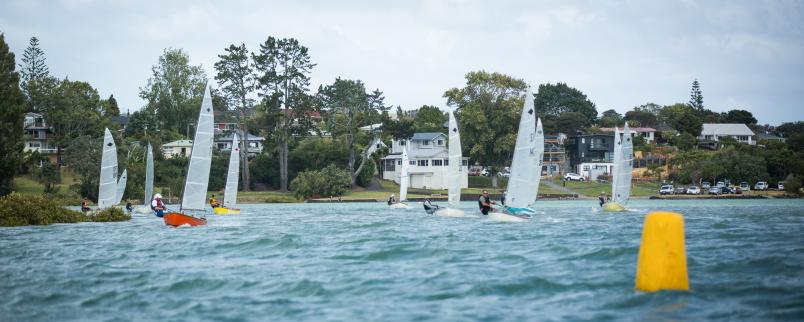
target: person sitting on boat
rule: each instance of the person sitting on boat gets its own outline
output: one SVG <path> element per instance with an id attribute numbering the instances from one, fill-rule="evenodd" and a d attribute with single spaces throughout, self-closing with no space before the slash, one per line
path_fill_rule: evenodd
<path id="1" fill-rule="evenodd" d="M 126 209 L 128 213 L 131 213 L 133 209 L 132 203 L 128 200 L 127 201 L 126 205 L 125 209 Z"/>
<path id="2" fill-rule="evenodd" d="M 219 202 L 215 199 L 215 195 L 213 194 L 209 200 L 209 202 L 212 208 L 216 208 L 220 206 Z"/>
<path id="3" fill-rule="evenodd" d="M 600 207 L 604 207 L 603 206 L 606 202 L 607 201 L 607 197 L 605 193 L 603 192 L 601 192 L 599 196 L 599 201 Z"/>
<path id="4" fill-rule="evenodd" d="M 88 201 L 85 199 L 83 199 L 81 205 L 81 210 L 82 212 L 86 212 L 90 210 L 89 206 L 88 205 Z"/>
<path id="5" fill-rule="evenodd" d="M 500 201 L 501 205 L 503 205 L 504 207 L 506 198 L 507 191 L 503 191 L 502 195 L 501 196 Z"/>
<path id="6" fill-rule="evenodd" d="M 487 190 L 482 190 L 482 194 L 478 200 L 478 204 L 481 212 L 484 215 L 488 215 L 488 214 L 491 209 L 491 205 L 497 203 L 490 199 L 489 195 Z"/>
<path id="7" fill-rule="evenodd" d="M 387 205 L 391 205 L 395 203 L 396 203 L 395 198 L 395 194 L 392 194 L 389 198 L 387 202 L 389 204 Z"/>
<path id="8" fill-rule="evenodd" d="M 161 194 L 157 193 L 152 200 L 151 205 L 151 209 L 156 213 L 154 214 L 158 217 L 163 217 L 164 215 L 164 210 L 166 210 L 166 208 L 163 202 L 162 203 L 162 198 Z"/>

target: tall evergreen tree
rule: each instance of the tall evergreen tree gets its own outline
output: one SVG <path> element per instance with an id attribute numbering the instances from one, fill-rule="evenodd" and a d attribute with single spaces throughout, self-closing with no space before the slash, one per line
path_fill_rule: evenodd
<path id="1" fill-rule="evenodd" d="M 105 115 L 110 117 L 113 116 L 119 116 L 120 114 L 120 110 L 116 100 L 112 94 L 108 99 L 104 101 L 104 111 Z"/>
<path id="2" fill-rule="evenodd" d="M 288 185 L 288 144 L 294 133 L 307 132 L 311 124 L 310 113 L 314 108 L 311 103 L 312 101 L 307 93 L 312 69 L 316 64 L 312 63 L 307 47 L 300 44 L 296 39 L 290 38 L 278 39 L 270 36 L 260 47 L 259 53 L 252 55 L 257 73 L 257 87 L 263 100 L 269 121 L 275 128 L 274 134 L 277 140 L 280 168 L 280 190 L 287 191 Z"/>
<path id="3" fill-rule="evenodd" d="M 233 44 L 225 49 L 226 54 L 218 55 L 219 59 L 214 66 L 217 72 L 215 77 L 230 106 L 236 106 L 239 112 L 241 145 L 240 151 L 241 155 L 242 178 L 242 191 L 249 191 L 250 185 L 250 176 L 248 164 L 248 128 L 246 120 L 246 110 L 253 105 L 253 100 L 248 97 L 253 90 L 255 85 L 255 80 L 253 72 L 253 66 L 250 64 L 249 53 L 245 45 L 236 46 Z"/>
<path id="4" fill-rule="evenodd" d="M 34 111 L 39 111 L 39 107 L 35 98 L 39 96 L 37 92 L 44 85 L 40 83 L 49 77 L 49 69 L 46 63 L 46 58 L 44 52 L 39 45 L 39 41 L 37 37 L 30 37 L 29 45 L 24 52 L 22 57 L 20 66 L 21 80 L 20 85 L 24 94 L 28 100 L 29 108 Z"/>
<path id="5" fill-rule="evenodd" d="M 692 107 L 695 112 L 702 112 L 704 109 L 704 103 L 702 93 L 700 89 L 700 84 L 696 78 L 692 84 L 690 99 L 689 105 Z"/>
<path id="6" fill-rule="evenodd" d="M 5 41 L 4 34 L 0 33 L 0 156 L 0 197 L 12 192 L 13 178 L 18 165 L 22 158 L 23 146 L 23 125 L 25 109 L 25 100 L 20 88 L 19 75 L 15 70 L 15 55 L 9 51 L 9 47 Z"/>

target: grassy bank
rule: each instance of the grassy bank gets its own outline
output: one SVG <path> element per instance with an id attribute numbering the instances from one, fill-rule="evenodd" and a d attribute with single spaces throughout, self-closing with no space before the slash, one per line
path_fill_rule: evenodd
<path id="1" fill-rule="evenodd" d="M 585 197 L 597 197 L 602 191 L 611 196 L 611 183 L 602 183 L 595 181 L 586 182 L 574 181 L 568 181 L 565 183 L 558 179 L 552 179 L 554 183 L 560 185 L 565 184 L 565 187 Z M 631 190 L 631 197 L 642 197 L 657 195 L 660 185 L 658 183 L 648 182 L 642 183 L 633 183 Z"/>
<path id="2" fill-rule="evenodd" d="M 130 220 L 130 216 L 120 209 L 116 208 L 109 208 L 94 214 L 88 215 L 78 211 L 67 209 L 59 201 L 41 196 L 25 195 L 17 193 L 14 193 L 0 198 L 0 226 L 47 225 L 57 223 L 100 222 L 108 222 L 125 221 Z"/>

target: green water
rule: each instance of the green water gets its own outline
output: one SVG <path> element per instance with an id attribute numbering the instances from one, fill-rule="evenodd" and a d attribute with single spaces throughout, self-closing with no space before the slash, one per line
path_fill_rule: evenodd
<path id="1" fill-rule="evenodd" d="M 172 229 L 153 216 L 141 216 L 124 223 L 88 223 L 30 227 L 0 228 L 0 321 L 138 320 L 317 321 L 528 321 L 536 320 L 731 321 L 801 320 L 804 316 L 804 200 L 741 200 L 647 201 L 630 202 L 631 212 L 622 214 L 599 213 L 595 201 L 539 202 L 539 214 L 529 223 L 496 223 L 477 218 L 444 218 L 429 216 L 419 209 L 393 211 L 381 203 L 243 205 L 241 216 L 210 216 L 206 227 Z M 651 210 L 670 210 L 684 213 L 691 292 L 642 293 L 633 290 L 637 255 L 644 215 Z M 475 213 L 473 202 L 463 203 L 464 210 Z"/>

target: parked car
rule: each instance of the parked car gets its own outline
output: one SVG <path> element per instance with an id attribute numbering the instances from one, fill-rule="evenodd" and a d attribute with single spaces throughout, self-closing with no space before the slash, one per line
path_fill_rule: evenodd
<path id="1" fill-rule="evenodd" d="M 660 187 L 659 194 L 662 195 L 673 194 L 674 190 L 672 185 L 664 185 Z"/>
<path id="2" fill-rule="evenodd" d="M 691 186 L 687 189 L 686 193 L 692 195 L 697 195 L 701 193 L 701 190 L 696 186 Z"/>
<path id="3" fill-rule="evenodd" d="M 489 170 L 485 168 L 481 170 L 480 175 L 482 176 L 486 176 L 487 178 L 490 174 L 490 171 L 487 171 Z"/>
<path id="4" fill-rule="evenodd" d="M 715 187 L 710 187 L 708 191 L 708 194 L 713 194 L 717 195 L 723 193 L 720 191 L 722 191 L 720 187 L 714 186 Z"/>
<path id="5" fill-rule="evenodd" d="M 682 186 L 679 186 L 675 188 L 674 193 L 677 194 L 684 194 L 686 193 L 686 189 Z"/>
<path id="6" fill-rule="evenodd" d="M 705 181 L 701 183 L 701 188 L 705 190 L 707 190 L 711 187 L 711 183 L 707 181 Z"/>
<path id="7" fill-rule="evenodd" d="M 474 169 L 470 169 L 468 173 L 468 176 L 480 176 L 481 170 L 478 168 L 472 168 Z"/>
<path id="8" fill-rule="evenodd" d="M 582 181 L 586 180 L 579 174 L 575 173 L 568 173 L 564 175 L 564 180 L 571 181 Z"/>
<path id="9" fill-rule="evenodd" d="M 781 191 L 782 190 L 784 190 L 784 184 L 783 182 L 779 182 L 777 185 L 777 189 Z"/>
<path id="10" fill-rule="evenodd" d="M 732 189 L 728 187 L 721 187 L 721 192 L 719 193 L 724 194 L 729 194 L 733 193 Z"/>
<path id="11" fill-rule="evenodd" d="M 716 183 L 716 187 L 720 188 L 725 187 L 726 187 L 726 185 L 723 181 L 719 181 Z"/>
<path id="12" fill-rule="evenodd" d="M 750 186 L 748 182 L 741 182 L 739 186 L 739 189 L 743 191 L 750 191 Z"/>
<path id="13" fill-rule="evenodd" d="M 503 177 L 510 177 L 510 172 L 498 172 L 498 176 Z"/>
<path id="14" fill-rule="evenodd" d="M 754 190 L 766 190 L 768 189 L 768 185 L 767 182 L 763 181 L 758 181 L 754 186 Z"/>

